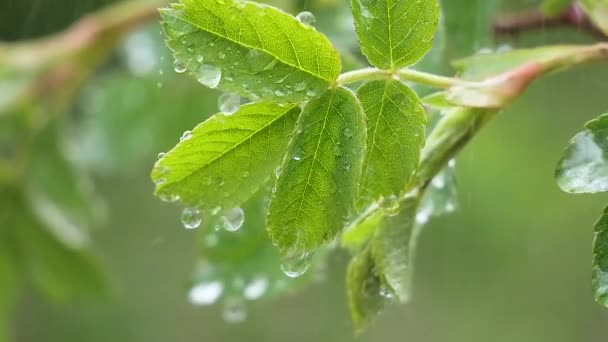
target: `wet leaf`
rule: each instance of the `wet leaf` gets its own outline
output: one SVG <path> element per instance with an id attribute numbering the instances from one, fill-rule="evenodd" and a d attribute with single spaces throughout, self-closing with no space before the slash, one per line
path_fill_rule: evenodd
<path id="1" fill-rule="evenodd" d="M 594 252 L 592 275 L 592 281 L 593 289 L 596 301 L 600 304 L 608 307 L 608 207 L 604 209 L 604 210 L 601 216 L 595 225 Z"/>
<path id="2" fill-rule="evenodd" d="M 366 132 L 364 115 L 359 102 L 350 90 L 343 88 L 336 88 L 328 91 L 319 98 L 311 101 L 307 104 L 298 123 L 297 132 L 282 168 L 282 172 L 277 181 L 276 190 L 271 199 L 267 222 L 268 230 L 273 241 L 284 253 L 296 251 L 310 251 L 331 240 L 341 229 L 354 207 L 365 147 Z"/>
<path id="3" fill-rule="evenodd" d="M 419 60 L 430 50 L 438 23 L 440 10 L 438 0 L 351 0 L 352 11 L 362 51 L 372 65 L 382 69 L 396 69 L 414 64 Z"/>
<path id="4" fill-rule="evenodd" d="M 604 114 L 586 124 L 586 129 L 575 136 L 566 149 L 562 158 L 558 164 L 556 171 L 556 176 L 557 182 L 562 190 L 571 193 L 591 193 L 604 192 L 608 191 L 608 160 L 606 156 L 608 153 L 608 114 Z"/>
<path id="5" fill-rule="evenodd" d="M 398 196 L 404 192 L 418 166 L 421 148 L 424 144 L 425 136 L 426 115 L 419 99 L 415 92 L 399 81 L 393 80 L 372 81 L 365 84 L 357 90 L 357 95 L 360 100 L 367 118 L 367 147 L 362 176 L 360 183 L 361 199 L 366 205 L 383 197 Z"/>
<path id="6" fill-rule="evenodd" d="M 341 68 L 339 55 L 326 37 L 311 27 L 301 23 L 293 17 L 273 7 L 252 2 L 229 0 L 220 1 L 210 0 L 182 0 L 182 4 L 176 4 L 170 9 L 162 9 L 161 14 L 168 39 L 167 43 L 174 52 L 175 57 L 179 63 L 183 63 L 190 73 L 206 86 L 236 93 L 254 100 L 262 99 L 280 102 L 297 102 L 314 97 L 324 92 L 339 76 Z"/>
<path id="7" fill-rule="evenodd" d="M 152 179 L 157 184 L 156 194 L 163 198 L 179 196 L 180 201 L 189 206 L 205 209 L 237 207 L 255 193 L 271 175 L 285 153 L 289 140 L 293 132 L 300 109 L 297 105 L 291 104 L 283 106 L 270 103 L 254 103 L 241 106 L 237 112 L 229 116 L 220 112 L 199 125 L 190 132 L 186 132 L 182 141 L 157 162 L 152 172 Z"/>

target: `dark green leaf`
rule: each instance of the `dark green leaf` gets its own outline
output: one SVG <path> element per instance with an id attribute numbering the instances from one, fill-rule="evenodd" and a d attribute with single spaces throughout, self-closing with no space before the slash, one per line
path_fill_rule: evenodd
<path id="1" fill-rule="evenodd" d="M 608 191 L 608 114 L 604 114 L 586 124 L 586 130 L 576 135 L 571 141 L 557 167 L 556 172 L 556 177 L 558 184 L 562 190 L 571 193 L 591 193 L 604 192 Z"/>
<path id="2" fill-rule="evenodd" d="M 67 159 L 58 128 L 54 125 L 49 125 L 36 139 L 33 145 L 26 178 L 26 198 L 33 212 L 49 231 L 62 243 L 73 248 L 81 248 L 89 242 L 89 230 L 101 219 L 102 209 L 100 201 L 95 195 L 92 182 Z"/>
<path id="3" fill-rule="evenodd" d="M 210 87 L 237 93 L 255 100 L 262 98 L 282 102 L 297 102 L 319 95 L 335 81 L 340 73 L 341 68 L 339 55 L 325 36 L 291 16 L 272 7 L 247 1 L 225 0 L 182 0 L 182 4 L 174 5 L 172 9 L 161 10 L 165 31 L 168 37 L 167 43 L 173 50 L 178 63 L 183 63 L 200 82 Z"/>
<path id="4" fill-rule="evenodd" d="M 371 64 L 381 69 L 396 69 L 414 64 L 428 52 L 433 43 L 433 37 L 437 28 L 440 10 L 438 0 L 351 0 L 352 11 L 362 51 L 366 56 Z"/>
<path id="5" fill-rule="evenodd" d="M 376 271 L 376 267 L 369 248 L 367 248 L 359 254 L 353 257 L 348 265 L 347 274 L 347 287 L 348 299 L 354 328 L 356 332 L 360 332 L 366 328 L 382 310 L 385 304 L 386 299 L 382 294 L 382 282 Z"/>
<path id="6" fill-rule="evenodd" d="M 604 34 L 608 35 L 608 0 L 580 0 L 579 2 L 582 8 L 596 25 Z"/>
<path id="7" fill-rule="evenodd" d="M 300 109 L 297 105 L 291 104 L 283 106 L 269 103 L 254 103 L 241 106 L 237 112 L 231 115 L 219 113 L 199 125 L 182 141 L 157 162 L 152 172 L 152 178 L 157 185 L 156 192 L 160 197 L 171 198 L 178 196 L 182 203 L 191 206 L 206 209 L 212 209 L 216 207 L 230 208 L 238 206 L 254 194 L 271 175 L 285 153 L 290 138 L 293 132 Z"/>
<path id="8" fill-rule="evenodd" d="M 594 254 L 592 273 L 592 281 L 593 289 L 596 301 L 601 304 L 608 307 L 608 207 L 603 210 L 602 215 L 595 225 Z"/>
<path id="9" fill-rule="evenodd" d="M 357 93 L 367 118 L 367 148 L 360 185 L 361 197 L 365 205 L 382 197 L 398 196 L 404 192 L 418 165 L 421 151 L 425 138 L 426 115 L 419 99 L 415 92 L 401 82 L 394 80 L 368 82 L 360 87 Z"/>
<path id="10" fill-rule="evenodd" d="M 364 117 L 360 104 L 352 92 L 344 88 L 330 89 L 319 98 L 309 102 L 302 113 L 294 140 L 283 166 L 283 170 L 277 181 L 276 192 L 272 195 L 267 222 L 268 229 L 273 242 L 285 253 L 310 251 L 331 240 L 340 230 L 354 207 L 365 147 L 366 132 Z"/>

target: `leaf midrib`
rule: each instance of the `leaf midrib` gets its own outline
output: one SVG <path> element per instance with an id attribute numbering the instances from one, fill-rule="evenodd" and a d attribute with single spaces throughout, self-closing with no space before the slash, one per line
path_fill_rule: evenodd
<path id="1" fill-rule="evenodd" d="M 200 30 L 216 36 L 227 40 L 233 43 L 253 50 L 260 51 L 267 54 L 271 56 L 281 63 L 303 72 L 318 79 L 322 80 L 328 83 L 334 82 L 334 79 L 329 79 L 324 77 L 320 75 L 315 74 L 307 69 L 303 69 L 301 66 L 297 66 L 287 62 L 279 58 L 275 55 L 265 49 L 251 46 L 242 42 L 239 42 L 231 38 L 225 36 L 219 33 L 204 28 L 191 21 L 178 16 L 173 16 L 177 19 L 192 25 L 200 29 Z M 293 44 L 288 36 L 288 39 L 293 49 Z M 299 57 L 296 52 L 295 57 L 299 62 Z M 285 35 L 287 33 L 283 32 Z"/>

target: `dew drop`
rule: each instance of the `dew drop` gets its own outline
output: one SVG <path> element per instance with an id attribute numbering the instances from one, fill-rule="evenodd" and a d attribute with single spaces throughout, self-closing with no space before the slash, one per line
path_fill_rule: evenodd
<path id="1" fill-rule="evenodd" d="M 301 276 L 307 271 L 310 266 L 311 255 L 309 253 L 295 250 L 294 250 L 286 253 L 286 254 L 282 259 L 281 269 L 285 275 L 291 278 L 295 278 Z"/>
<path id="2" fill-rule="evenodd" d="M 168 180 L 165 178 L 156 178 L 158 179 L 154 179 L 153 181 L 155 185 L 160 185 L 166 182 Z"/>
<path id="3" fill-rule="evenodd" d="M 163 158 L 166 154 L 165 152 L 161 152 L 158 154 L 158 158 L 159 160 Z"/>
<path id="4" fill-rule="evenodd" d="M 316 96 L 317 94 L 317 92 L 313 89 L 308 89 L 306 92 L 307 96 L 312 97 Z"/>
<path id="5" fill-rule="evenodd" d="M 302 91 L 305 90 L 307 85 L 305 81 L 301 81 L 303 82 L 296 83 L 294 87 L 294 90 L 298 91 Z"/>
<path id="6" fill-rule="evenodd" d="M 214 216 L 218 214 L 221 210 L 222 208 L 219 206 L 216 207 L 211 210 L 211 215 Z"/>
<path id="7" fill-rule="evenodd" d="M 199 63 L 203 63 L 204 62 L 204 58 L 203 55 L 197 55 L 196 57 L 196 61 Z"/>
<path id="8" fill-rule="evenodd" d="M 222 284 L 218 281 L 214 281 L 212 282 L 206 282 L 200 283 L 191 288 L 188 295 L 190 302 L 195 305 L 201 305 L 206 306 L 211 305 L 217 301 L 223 292 L 223 288 Z"/>
<path id="9" fill-rule="evenodd" d="M 400 203 L 399 199 L 396 195 L 392 195 L 387 197 L 386 197 L 382 205 L 383 212 L 388 216 L 393 216 L 397 215 L 400 211 Z"/>
<path id="10" fill-rule="evenodd" d="M 244 321 L 247 317 L 247 313 L 244 301 L 240 298 L 234 297 L 230 297 L 225 299 L 223 303 L 222 318 L 228 323 L 239 323 Z"/>
<path id="11" fill-rule="evenodd" d="M 184 73 L 187 69 L 187 68 L 184 62 L 181 61 L 176 59 L 174 62 L 174 69 L 176 73 Z"/>
<path id="12" fill-rule="evenodd" d="M 180 199 L 179 195 L 175 194 L 165 193 L 164 193 L 157 194 L 161 201 L 168 203 L 172 203 L 176 202 Z"/>
<path id="13" fill-rule="evenodd" d="M 219 68 L 212 65 L 203 64 L 199 67 L 197 79 L 200 83 L 210 88 L 215 88 L 219 85 L 221 78 L 222 73 Z"/>
<path id="14" fill-rule="evenodd" d="M 454 168 L 456 166 L 456 162 L 455 159 L 451 159 L 450 161 L 449 159 L 448 165 L 450 168 Z"/>
<path id="15" fill-rule="evenodd" d="M 279 166 L 275 169 L 275 174 L 276 178 L 279 178 L 282 172 L 282 168 L 283 167 Z"/>
<path id="16" fill-rule="evenodd" d="M 248 300 L 254 300 L 258 299 L 263 296 L 266 292 L 268 288 L 268 280 L 263 277 L 259 276 L 255 278 L 249 283 L 248 283 L 244 289 L 243 296 Z"/>
<path id="17" fill-rule="evenodd" d="M 234 208 L 227 211 L 221 219 L 223 223 L 223 226 L 225 230 L 230 232 L 234 232 L 238 230 L 243 226 L 245 218 L 244 211 L 240 208 Z"/>
<path id="18" fill-rule="evenodd" d="M 221 60 L 225 59 L 226 56 L 224 52 L 220 51 L 219 53 L 218 51 L 217 57 Z"/>
<path id="19" fill-rule="evenodd" d="M 232 93 L 223 93 L 218 99 L 218 106 L 219 110 L 227 115 L 230 115 L 234 113 L 239 110 L 240 106 L 240 99 L 239 95 Z"/>
<path id="20" fill-rule="evenodd" d="M 284 92 L 278 89 L 274 91 L 274 94 L 278 97 L 283 97 L 285 95 Z"/>
<path id="21" fill-rule="evenodd" d="M 183 141 L 190 139 L 192 136 L 192 132 L 190 130 L 185 130 L 180 138 L 180 142 Z"/>
<path id="22" fill-rule="evenodd" d="M 188 229 L 195 229 L 199 227 L 202 221 L 202 216 L 199 210 L 195 208 L 185 208 L 182 213 L 181 216 L 181 221 L 184 227 Z"/>
<path id="23" fill-rule="evenodd" d="M 304 11 L 297 14 L 296 19 L 301 22 L 301 23 L 306 25 L 313 26 L 316 24 L 316 18 L 313 13 L 306 11 Z"/>

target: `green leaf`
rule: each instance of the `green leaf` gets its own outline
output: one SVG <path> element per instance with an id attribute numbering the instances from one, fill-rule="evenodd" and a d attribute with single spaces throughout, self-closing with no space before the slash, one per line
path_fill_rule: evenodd
<path id="1" fill-rule="evenodd" d="M 580 5 L 587 14 L 591 19 L 598 27 L 604 34 L 608 35 L 608 0 L 579 0 Z"/>
<path id="2" fill-rule="evenodd" d="M 352 321 L 354 326 L 354 330 L 358 333 L 362 332 L 374 319 L 381 311 L 385 305 L 386 299 L 382 294 L 382 282 L 376 271 L 375 264 L 370 252 L 369 247 L 359 254 L 353 257 L 348 265 L 347 274 L 347 292 Z"/>
<path id="3" fill-rule="evenodd" d="M 401 205 L 400 212 L 394 216 L 386 216 L 379 225 L 373 238 L 370 243 L 372 256 L 375 263 L 376 271 L 401 303 L 407 302 L 410 298 L 413 263 L 412 262 L 417 237 L 415 233 L 415 223 L 416 213 L 420 198 L 417 196 L 406 199 Z"/>
<path id="4" fill-rule="evenodd" d="M 592 275 L 592 285 L 596 301 L 601 304 L 608 307 L 608 207 L 606 207 L 601 216 L 595 225 L 594 252 Z"/>
<path id="5" fill-rule="evenodd" d="M 37 217 L 54 236 L 65 245 L 75 248 L 83 248 L 89 241 L 89 230 L 101 220 L 103 208 L 99 198 L 95 195 L 92 182 L 66 158 L 59 129 L 56 125 L 51 125 L 38 135 L 33 145 L 25 179 L 26 199 Z"/>
<path id="6" fill-rule="evenodd" d="M 365 84 L 357 90 L 357 95 L 360 100 L 367 118 L 367 148 L 360 185 L 361 198 L 366 204 L 384 197 L 398 196 L 406 190 L 406 185 L 410 182 L 419 162 L 421 149 L 424 144 L 425 136 L 426 114 L 416 93 L 401 82 L 396 80 L 387 80 L 383 81 L 372 81 Z"/>
<path id="7" fill-rule="evenodd" d="M 187 67 L 191 74 L 204 84 L 212 88 L 217 86 L 220 90 L 234 92 L 254 100 L 261 99 L 273 100 L 279 102 L 297 102 L 314 97 L 327 89 L 339 76 L 341 68 L 340 56 L 326 37 L 311 27 L 301 23 L 293 17 L 272 7 L 247 1 L 225 0 L 182 0 L 182 4 L 174 5 L 172 9 L 162 9 L 161 14 L 168 39 L 167 43 L 174 52 L 176 59 Z"/>
<path id="8" fill-rule="evenodd" d="M 264 299 L 291 292 L 311 282 L 319 276 L 321 263 L 318 255 L 311 264 L 305 266 L 311 268 L 303 275 L 296 278 L 289 278 L 281 271 L 279 253 L 268 238 L 265 226 L 265 217 L 267 198 L 271 189 L 263 189 L 243 206 L 245 220 L 243 226 L 236 231 L 229 231 L 225 229 L 225 213 L 219 213 L 206 221 L 201 242 L 202 250 L 199 263 L 196 268 L 193 277 L 193 282 L 189 293 L 190 301 L 196 305 L 211 305 L 221 300 L 225 306 L 232 304 Z"/>
<path id="9" fill-rule="evenodd" d="M 459 73 L 462 78 L 470 80 L 482 80 L 510 70 L 530 62 L 536 62 L 541 63 L 577 52 L 581 48 L 576 46 L 565 46 L 552 46 L 529 49 L 522 49 L 499 53 L 491 54 L 479 54 L 453 62 L 453 65 Z"/>
<path id="10" fill-rule="evenodd" d="M 364 115 L 357 99 L 350 90 L 343 88 L 330 89 L 319 98 L 309 102 L 305 108 L 298 124 L 297 132 L 283 166 L 283 170 L 277 181 L 276 191 L 272 196 L 267 219 L 267 227 L 273 242 L 285 253 L 309 251 L 332 239 L 341 229 L 354 208 L 365 147 L 366 132 Z"/>
<path id="11" fill-rule="evenodd" d="M 571 193 L 591 193 L 604 192 L 608 191 L 608 114 L 604 114 L 586 124 L 586 130 L 577 134 L 572 140 L 566 149 L 562 158 L 558 164 L 556 171 L 556 177 L 558 185 L 563 191 Z"/>
<path id="12" fill-rule="evenodd" d="M 362 51 L 372 65 L 382 69 L 396 69 L 414 64 L 424 56 L 432 47 L 434 35 L 438 25 L 440 9 L 438 0 L 351 0 L 352 11 Z"/>
<path id="13" fill-rule="evenodd" d="M 541 11 L 547 16 L 555 16 L 559 14 L 568 8 L 572 4 L 573 0 L 544 0 L 541 5 Z"/>
<path id="14" fill-rule="evenodd" d="M 185 205 L 206 209 L 212 209 L 216 207 L 230 208 L 238 206 L 254 194 L 271 175 L 283 156 L 293 132 L 300 109 L 296 104 L 282 106 L 266 102 L 243 105 L 236 113 L 230 115 L 219 113 L 197 126 L 191 133 L 187 133 L 190 137 L 182 141 L 157 162 L 152 172 L 152 178 L 156 185 L 156 194 L 163 198 L 179 198 Z"/>

